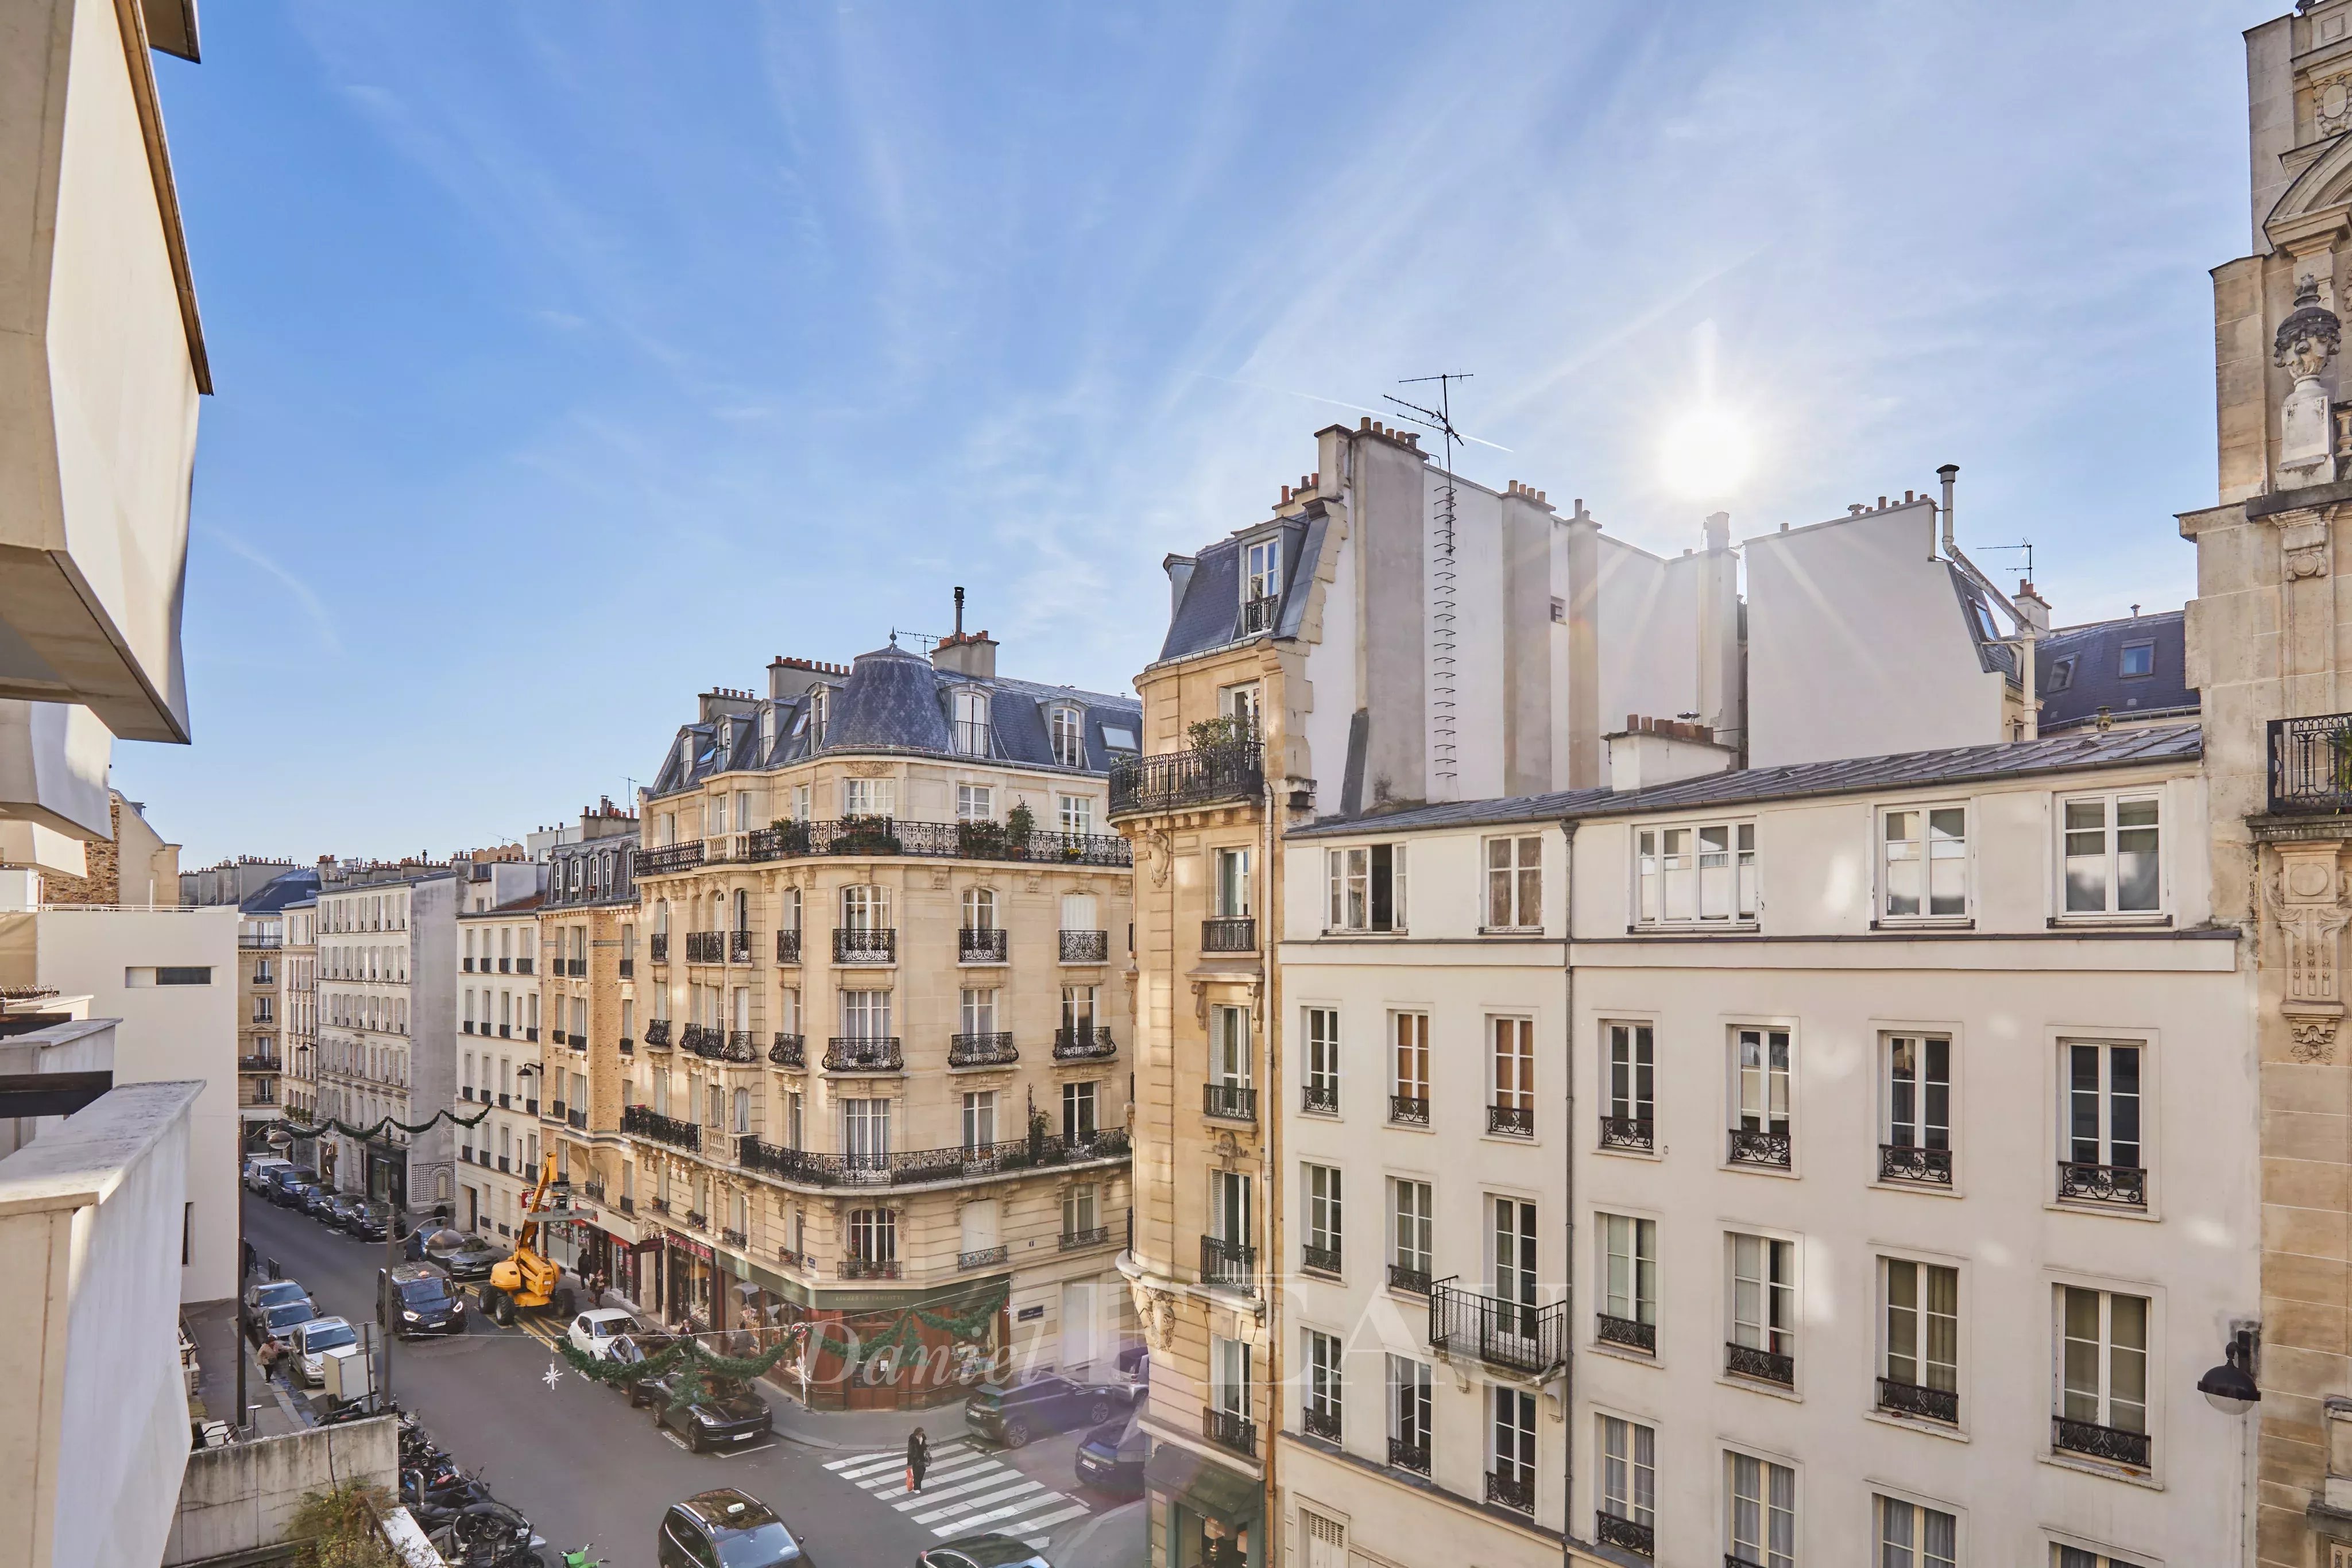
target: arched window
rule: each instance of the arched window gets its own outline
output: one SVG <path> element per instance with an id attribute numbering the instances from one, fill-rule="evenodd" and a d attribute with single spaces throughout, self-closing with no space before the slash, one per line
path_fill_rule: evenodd
<path id="1" fill-rule="evenodd" d="M 747 932 L 751 929 L 748 890 L 738 889 L 732 894 L 732 909 L 733 920 L 730 929 L 737 932 Z"/>

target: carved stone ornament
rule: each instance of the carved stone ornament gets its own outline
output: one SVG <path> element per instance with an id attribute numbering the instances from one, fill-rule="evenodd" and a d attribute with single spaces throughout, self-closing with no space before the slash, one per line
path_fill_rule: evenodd
<path id="1" fill-rule="evenodd" d="M 2311 83 L 2312 100 L 2315 133 L 2320 136 L 2335 136 L 2352 127 L 2352 76 L 2341 74 Z"/>
<path id="2" fill-rule="evenodd" d="M 2328 564 L 2326 549 L 2323 547 L 2310 547 L 2288 551 L 2284 559 L 2287 579 L 2292 581 L 2326 576 Z"/>
<path id="3" fill-rule="evenodd" d="M 2281 323 L 2274 337 L 2274 364 L 2291 371 L 2299 382 L 2321 376 L 2340 346 L 2341 324 L 2336 314 L 2320 303 L 2318 279 L 2307 275 L 2301 280 L 2292 311 Z"/>
<path id="4" fill-rule="evenodd" d="M 2326 1064 L 2332 1060 L 2332 1051 L 2338 1027 L 2337 1020 L 2330 1019 L 2309 1019 L 2291 1022 L 2290 1055 L 2299 1062 Z"/>
<path id="5" fill-rule="evenodd" d="M 1173 1348 L 1175 1325 L 1173 1298 L 1167 1292 L 1150 1288 L 1139 1280 L 1129 1281 L 1131 1300 L 1149 1343 L 1153 1350 L 1166 1354 Z"/>
<path id="6" fill-rule="evenodd" d="M 2263 888 L 2263 897 L 2282 943 L 2283 996 L 2281 1010 L 2290 1030 L 2292 1055 L 2305 1061 L 2326 1060 L 2344 1011 L 2340 959 L 2341 936 L 2352 915 L 2344 901 L 2346 887 L 2333 842 L 2279 847 L 2280 868 Z"/>
<path id="7" fill-rule="evenodd" d="M 1139 864 L 1149 871 L 1155 888 L 1165 889 L 1171 871 L 1174 855 L 1171 832 L 1163 828 L 1145 831 L 1134 840 L 1133 847 Z"/>
<path id="8" fill-rule="evenodd" d="M 894 770 L 893 765 L 886 762 L 853 762 L 845 764 L 848 776 L 856 778 L 880 778 L 891 776 Z"/>
<path id="9" fill-rule="evenodd" d="M 2282 402 L 2277 481 L 2280 489 L 2293 489 L 2333 482 L 2336 476 L 2330 396 L 2319 379 L 2338 349 L 2341 332 L 2337 316 L 2320 302 L 2318 278 L 2307 275 L 2302 279 L 2294 308 L 2279 325 L 2274 340 L 2274 362 L 2293 374 L 2295 382 Z"/>

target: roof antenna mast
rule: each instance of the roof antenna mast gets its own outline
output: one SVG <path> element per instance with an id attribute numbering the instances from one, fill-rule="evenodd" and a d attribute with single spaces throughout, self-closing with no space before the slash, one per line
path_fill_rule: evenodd
<path id="1" fill-rule="evenodd" d="M 1437 375 L 1402 379 L 1399 384 L 1436 383 L 1441 387 L 1437 408 L 1433 409 L 1385 393 L 1385 400 L 1406 411 L 1410 420 L 1439 434 L 1444 443 L 1443 483 L 1436 514 L 1433 543 L 1431 641 L 1433 774 L 1450 798 L 1457 776 L 1455 734 L 1456 621 L 1454 550 L 1456 525 L 1455 449 L 1465 439 L 1451 421 L 1450 391 L 1453 382 L 1471 380 L 1470 372 L 1444 372 Z"/>

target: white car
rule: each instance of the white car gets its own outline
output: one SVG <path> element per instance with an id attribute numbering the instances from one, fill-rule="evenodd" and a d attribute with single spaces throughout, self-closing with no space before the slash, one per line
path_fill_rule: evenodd
<path id="1" fill-rule="evenodd" d="M 287 1159 L 268 1156 L 249 1157 L 246 1162 L 243 1179 L 247 1188 L 257 1192 L 261 1191 L 272 1170 L 290 1168 L 292 1162 Z"/>
<path id="2" fill-rule="evenodd" d="M 634 1335 L 644 1332 L 643 1324 L 625 1310 L 603 1308 L 581 1313 L 568 1325 L 567 1337 L 574 1348 L 590 1356 L 604 1360 L 611 1355 L 614 1340 L 624 1335 Z"/>
<path id="3" fill-rule="evenodd" d="M 304 1322 L 296 1329 L 292 1339 L 301 1381 L 308 1385 L 319 1385 L 324 1383 L 324 1355 L 329 1350 L 355 1344 L 359 1339 L 356 1329 L 341 1317 L 327 1317 Z"/>

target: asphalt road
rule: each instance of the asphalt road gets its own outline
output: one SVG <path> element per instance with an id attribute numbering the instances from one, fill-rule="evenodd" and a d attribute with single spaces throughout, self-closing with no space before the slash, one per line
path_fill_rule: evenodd
<path id="1" fill-rule="evenodd" d="M 692 1455 L 616 1391 L 584 1380 L 522 1325 L 501 1330 L 471 1310 L 465 1335 L 400 1343 L 392 1352 L 392 1396 L 468 1470 L 481 1474 L 498 1498 L 525 1513 L 549 1542 L 551 1559 L 587 1541 L 611 1568 L 655 1568 L 654 1534 L 668 1504 L 710 1487 L 735 1486 L 777 1510 L 823 1568 L 902 1568 L 956 1531 L 962 1516 L 1001 1514 L 988 1527 L 1032 1525 L 1023 1535 L 1049 1537 L 1046 1554 L 1060 1568 L 1131 1568 L 1147 1559 L 1142 1508 L 1074 1489 L 1075 1433 L 1040 1439 L 1015 1454 L 973 1446 L 956 1455 L 944 1452 L 961 1435 L 961 1414 L 948 1407 L 932 1429 L 941 1455 L 921 1500 L 893 1497 L 898 1487 L 878 1464 L 782 1439 L 733 1453 Z M 246 1193 L 246 1239 L 310 1291 L 323 1312 L 372 1322 L 376 1274 L 385 1248 L 350 1238 Z M 1073 1495 L 1062 1505 L 1027 1505 L 1055 1490 Z M 1033 1521 L 1066 1513 L 1042 1528 Z"/>

